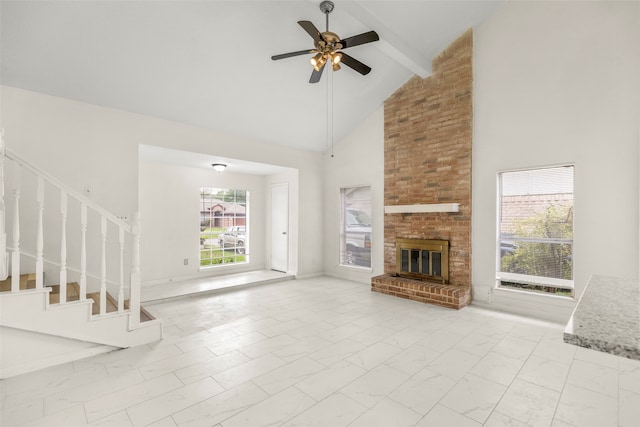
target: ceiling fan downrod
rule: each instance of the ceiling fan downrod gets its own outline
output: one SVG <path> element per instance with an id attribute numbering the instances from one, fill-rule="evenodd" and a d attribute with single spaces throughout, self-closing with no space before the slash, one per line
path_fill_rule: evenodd
<path id="1" fill-rule="evenodd" d="M 326 18 L 326 30 L 328 33 L 329 29 L 329 14 L 333 11 L 334 7 L 335 6 L 333 2 L 328 0 L 325 0 L 320 3 L 319 7 L 321 11 L 325 14 Z"/>

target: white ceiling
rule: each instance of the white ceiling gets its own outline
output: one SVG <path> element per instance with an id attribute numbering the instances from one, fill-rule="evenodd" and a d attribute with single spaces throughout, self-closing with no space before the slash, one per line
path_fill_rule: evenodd
<path id="1" fill-rule="evenodd" d="M 329 73 L 326 69 L 319 84 L 308 84 L 312 69 L 305 55 L 277 61 L 269 59 L 274 54 L 313 48 L 312 40 L 296 21 L 311 20 L 321 31 L 325 31 L 325 17 L 319 9 L 319 1 L 2 1 L 0 5 L 1 23 L 1 82 L 7 85 L 199 126 L 308 150 L 323 151 L 327 146 L 327 101 Z M 482 22 L 502 1 L 336 1 L 335 9 L 330 16 L 330 29 L 344 38 L 371 30 L 380 34 L 381 41 L 351 48 L 346 52 L 374 69 L 365 77 L 345 66 L 333 75 L 333 139 L 337 141 L 381 105 L 385 99 L 413 75 L 428 76 L 432 58 L 465 30 Z"/>
<path id="2" fill-rule="evenodd" d="M 145 162 L 150 163 L 205 169 L 213 172 L 212 164 L 219 163 L 226 165 L 226 172 L 266 176 L 281 173 L 292 169 L 275 165 L 253 162 L 230 158 L 167 148 L 141 144 L 139 147 L 139 159 Z"/>

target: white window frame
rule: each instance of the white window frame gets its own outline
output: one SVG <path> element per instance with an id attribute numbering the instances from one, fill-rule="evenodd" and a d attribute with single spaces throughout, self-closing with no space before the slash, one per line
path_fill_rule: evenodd
<path id="1" fill-rule="evenodd" d="M 203 202 L 202 194 L 203 190 L 224 191 L 245 191 L 245 197 L 244 232 L 245 236 L 243 250 L 244 253 L 238 253 L 237 247 L 225 247 L 222 258 L 233 256 L 234 262 L 223 263 L 223 262 L 216 264 L 202 265 L 202 251 L 205 250 L 201 245 L 199 249 L 199 261 L 201 270 L 213 268 L 224 268 L 248 264 L 250 259 L 250 247 L 249 243 L 250 239 L 249 221 L 250 203 L 250 191 L 245 189 L 209 187 L 201 187 L 199 205 L 202 210 Z M 230 226 L 223 225 L 223 231 L 215 236 L 215 240 L 219 241 L 220 235 Z M 215 219 L 214 214 L 208 217 L 210 223 L 209 227 L 212 227 L 211 221 Z M 235 253 L 231 255 L 226 253 L 231 250 Z M 234 213 L 234 224 L 236 221 L 237 215 Z M 200 219 L 202 224 L 202 211 L 201 209 Z M 237 259 L 244 257 L 244 260 L 237 261 Z M 209 260 L 214 259 L 210 257 L 204 259 Z M 224 216 L 221 221 L 224 223 Z M 200 232 L 200 239 L 202 235 Z"/>
<path id="2" fill-rule="evenodd" d="M 340 267 L 350 268 L 367 271 L 372 271 L 372 236 L 373 232 L 372 225 L 372 185 L 354 185 L 340 187 L 339 196 L 339 204 L 340 218 L 338 262 Z M 369 265 L 360 265 L 344 262 L 346 256 L 343 251 L 346 249 L 346 232 L 345 209 L 346 211 L 344 196 L 346 191 L 351 191 L 365 188 L 369 190 L 369 211 L 368 213 L 370 218 L 368 242 L 369 247 L 366 248 L 366 237 L 363 241 L 365 244 L 364 249 L 369 251 Z"/>
<path id="3" fill-rule="evenodd" d="M 505 290 L 520 293 L 533 293 L 538 295 L 558 297 L 552 294 L 546 294 L 542 292 L 534 292 L 523 289 L 522 290 L 505 286 L 501 286 L 501 281 L 542 286 L 575 290 L 574 282 L 575 274 L 575 262 L 572 262 L 572 280 L 504 272 L 501 271 L 501 247 L 502 193 L 502 175 L 506 173 L 524 171 L 531 171 L 567 167 L 573 168 L 574 179 L 573 183 L 574 207 L 575 205 L 575 164 L 568 163 L 564 164 L 504 170 L 498 171 L 496 178 L 497 180 L 497 197 L 496 240 L 496 283 L 495 288 L 499 290 Z M 575 254 L 574 243 L 575 239 L 571 239 L 572 251 L 572 258 Z M 565 240 L 559 240 L 555 243 L 570 243 Z M 570 297 L 559 296 L 559 298 L 574 298 L 575 294 Z M 554 243 L 549 240 L 545 239 L 543 243 Z M 531 241 L 540 241 L 540 239 L 525 239 Z M 575 219 L 572 227 L 575 229 Z"/>

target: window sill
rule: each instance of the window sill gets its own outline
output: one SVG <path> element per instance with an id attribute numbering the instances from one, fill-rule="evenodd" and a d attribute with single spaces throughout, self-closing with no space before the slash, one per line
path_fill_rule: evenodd
<path id="1" fill-rule="evenodd" d="M 370 273 L 374 270 L 370 267 L 365 267 L 353 265 L 348 265 L 340 264 L 339 267 L 342 268 L 350 270 L 357 271 L 368 272 Z"/>
<path id="2" fill-rule="evenodd" d="M 250 261 L 246 261 L 242 262 L 233 263 L 217 264 L 213 265 L 201 266 L 199 267 L 199 271 L 204 271 L 212 269 L 226 268 L 230 267 L 239 266 L 244 266 L 250 263 L 248 262 Z"/>
<path id="3" fill-rule="evenodd" d="M 554 305 L 567 306 L 574 306 L 577 300 L 576 300 L 575 296 L 564 296 L 547 293 L 537 292 L 525 290 L 513 289 L 497 286 L 492 290 L 494 295 L 525 300 L 537 299 L 551 303 Z"/>

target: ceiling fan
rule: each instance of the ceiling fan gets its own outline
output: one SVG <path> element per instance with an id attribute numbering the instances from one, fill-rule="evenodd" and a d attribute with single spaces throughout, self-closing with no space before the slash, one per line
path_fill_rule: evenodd
<path id="1" fill-rule="evenodd" d="M 333 71 L 339 70 L 342 63 L 363 75 L 369 74 L 371 68 L 343 52 L 342 50 L 352 47 L 372 42 L 379 40 L 379 36 L 375 31 L 371 31 L 343 39 L 336 34 L 329 31 L 329 15 L 334 8 L 334 2 L 326 0 L 320 3 L 320 10 L 326 15 L 326 31 L 321 33 L 311 21 L 298 21 L 299 25 L 313 38 L 315 47 L 314 49 L 303 50 L 271 56 L 271 60 L 278 60 L 306 54 L 315 54 L 310 60 L 313 70 L 310 78 L 309 83 L 316 83 L 320 80 L 323 71 L 327 62 L 331 64 Z"/>

